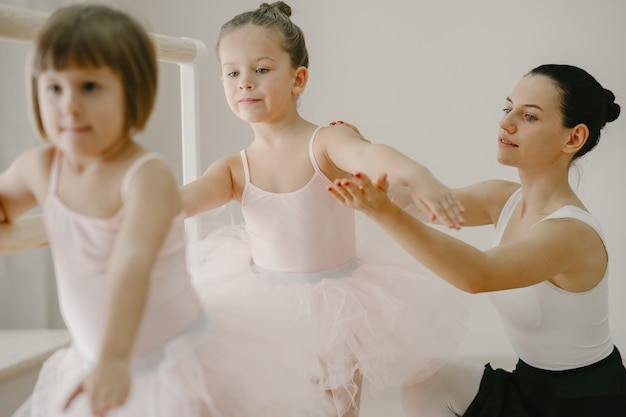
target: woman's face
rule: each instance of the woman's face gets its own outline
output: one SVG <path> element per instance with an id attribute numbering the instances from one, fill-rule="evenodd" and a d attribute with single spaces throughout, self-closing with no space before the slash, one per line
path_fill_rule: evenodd
<path id="1" fill-rule="evenodd" d="M 499 125 L 498 150 L 498 161 L 503 164 L 517 167 L 532 166 L 555 162 L 556 158 L 561 157 L 563 145 L 569 140 L 569 130 L 563 126 L 563 119 L 560 106 L 561 93 L 550 78 L 540 75 L 527 75 L 520 80 L 506 100 L 505 106 L 503 110 L 504 114 Z"/>

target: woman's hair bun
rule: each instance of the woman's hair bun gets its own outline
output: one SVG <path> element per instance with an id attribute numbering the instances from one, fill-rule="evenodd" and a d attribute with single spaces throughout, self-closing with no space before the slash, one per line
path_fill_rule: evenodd
<path id="1" fill-rule="evenodd" d="M 605 96 L 606 110 L 606 122 L 608 123 L 613 121 L 617 119 L 621 112 L 621 108 L 619 104 L 615 103 L 615 96 L 609 89 L 604 89 Z"/>

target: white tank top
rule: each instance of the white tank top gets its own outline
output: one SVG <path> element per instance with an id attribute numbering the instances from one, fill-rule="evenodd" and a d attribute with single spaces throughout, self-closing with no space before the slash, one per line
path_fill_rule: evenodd
<path id="1" fill-rule="evenodd" d="M 597 362 L 610 354 L 614 346 L 610 335 L 608 297 L 608 265 L 607 270 L 599 283 L 591 290 L 580 293 L 566 291 L 547 281 L 528 287 L 491 293 L 490 297 L 501 318 L 506 332 L 514 350 L 520 359 L 534 367 L 550 370 L 563 370 L 581 367 Z M 560 218 L 572 218 L 586 223 L 596 231 L 604 242 L 604 238 L 599 222 L 589 213 L 575 206 L 564 206 L 539 221 Z M 502 210 L 496 228 L 494 246 L 499 245 L 514 208 L 521 199 L 521 190 L 517 190 L 509 199 Z"/>

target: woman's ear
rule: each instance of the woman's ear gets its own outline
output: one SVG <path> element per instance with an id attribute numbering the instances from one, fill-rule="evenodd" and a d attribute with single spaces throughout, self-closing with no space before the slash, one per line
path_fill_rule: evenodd
<path id="1" fill-rule="evenodd" d="M 587 140 L 589 135 L 589 130 L 586 125 L 581 123 L 575 126 L 569 130 L 569 135 L 568 139 L 564 145 L 563 150 L 567 153 L 575 154 L 577 152 L 583 147 Z"/>
<path id="2" fill-rule="evenodd" d="M 301 94 L 304 90 L 308 81 L 308 69 L 302 66 L 297 68 L 294 72 L 293 93 L 297 95 Z"/>

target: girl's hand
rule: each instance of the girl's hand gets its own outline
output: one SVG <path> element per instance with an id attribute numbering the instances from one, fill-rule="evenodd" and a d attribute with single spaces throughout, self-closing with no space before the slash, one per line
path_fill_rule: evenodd
<path id="1" fill-rule="evenodd" d="M 92 414 L 97 417 L 104 417 L 109 410 L 124 404 L 128 396 L 131 385 L 131 381 L 128 362 L 121 360 L 109 360 L 98 364 L 92 371 L 76 388 L 69 397 L 64 407 L 64 411 L 68 409 L 76 398 L 83 393 L 89 397 Z"/>
<path id="2" fill-rule="evenodd" d="M 369 215 L 374 215 L 383 211 L 389 204 L 393 204 L 386 193 L 389 185 L 386 178 L 386 174 L 382 174 L 374 183 L 364 173 L 355 173 L 352 179 L 339 179 L 334 181 L 333 185 L 328 187 L 329 191 L 343 206 L 361 211 Z"/>

